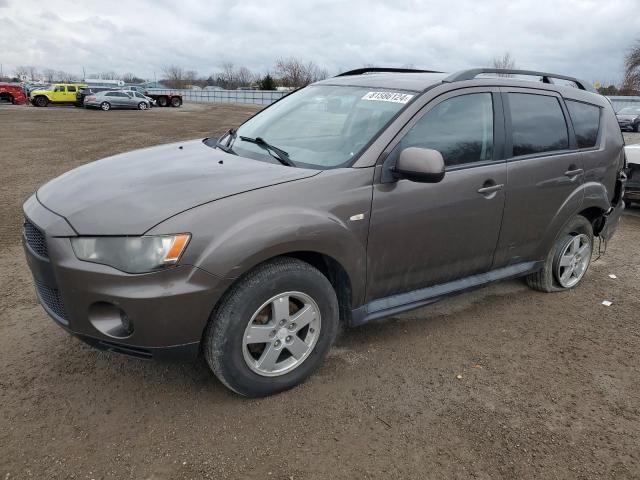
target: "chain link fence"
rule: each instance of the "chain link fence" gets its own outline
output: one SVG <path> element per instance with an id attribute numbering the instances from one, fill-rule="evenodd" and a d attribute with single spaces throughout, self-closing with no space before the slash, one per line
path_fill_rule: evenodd
<path id="1" fill-rule="evenodd" d="M 207 103 L 235 103 L 254 104 L 269 105 L 291 92 L 284 91 L 246 90 L 226 90 L 218 89 L 214 90 L 176 89 L 149 89 L 148 92 L 155 95 L 172 93 L 181 95 L 184 102 Z"/>
<path id="2" fill-rule="evenodd" d="M 611 102 L 613 106 L 615 111 L 617 112 L 623 108 L 628 107 L 640 107 L 640 96 L 610 96 L 608 97 Z"/>

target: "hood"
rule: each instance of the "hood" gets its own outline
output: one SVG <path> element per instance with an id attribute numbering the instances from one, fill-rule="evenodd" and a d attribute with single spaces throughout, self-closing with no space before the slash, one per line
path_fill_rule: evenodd
<path id="1" fill-rule="evenodd" d="M 249 159 L 226 153 L 208 146 L 200 140 L 196 140 L 159 146 L 116 155 L 74 169 L 47 183 L 37 191 L 37 198 L 44 206 L 65 218 L 80 235 L 140 235 L 167 218 L 199 205 L 226 197 L 284 182 L 294 181 L 316 175 L 320 171 L 290 167 Z"/>

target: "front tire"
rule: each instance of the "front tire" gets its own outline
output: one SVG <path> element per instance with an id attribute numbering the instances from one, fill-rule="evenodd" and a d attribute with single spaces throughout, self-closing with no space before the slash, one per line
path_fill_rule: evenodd
<path id="1" fill-rule="evenodd" d="M 246 275 L 229 290 L 213 313 L 204 335 L 204 353 L 209 366 L 221 382 L 238 394 L 250 397 L 260 397 L 284 391 L 301 383 L 320 367 L 338 333 L 339 312 L 336 294 L 327 278 L 319 271 L 305 262 L 290 257 L 282 257 L 262 264 Z"/>
<path id="2" fill-rule="evenodd" d="M 182 103 L 182 100 L 178 97 L 172 97 L 170 102 L 172 107 L 180 107 Z"/>
<path id="3" fill-rule="evenodd" d="M 542 269 L 527 276 L 527 283 L 533 289 L 544 292 L 556 292 L 574 288 L 580 284 L 589 266 L 593 252 L 594 238 L 592 225 L 585 217 L 576 216 L 566 225 L 556 240 L 546 259 Z"/>
<path id="4" fill-rule="evenodd" d="M 145 110 L 147 109 L 147 105 L 146 102 L 140 102 L 138 105 L 138 109 L 141 110 Z"/>
<path id="5" fill-rule="evenodd" d="M 34 102 L 36 106 L 41 107 L 45 107 L 47 106 L 49 102 L 47 98 L 43 96 L 37 96 Z"/>

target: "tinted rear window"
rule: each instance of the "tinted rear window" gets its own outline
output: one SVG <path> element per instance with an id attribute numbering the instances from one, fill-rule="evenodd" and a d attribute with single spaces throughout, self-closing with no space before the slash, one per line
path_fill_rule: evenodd
<path id="1" fill-rule="evenodd" d="M 509 93 L 509 99 L 512 127 L 513 156 L 517 156 L 568 149 L 569 144 L 567 127 L 563 112 L 557 98 L 550 96 L 530 94 Z"/>
<path id="2" fill-rule="evenodd" d="M 600 108 L 596 106 L 574 101 L 567 100 L 566 103 L 574 127 L 578 148 L 593 148 L 596 144 L 598 135 L 600 119 Z"/>

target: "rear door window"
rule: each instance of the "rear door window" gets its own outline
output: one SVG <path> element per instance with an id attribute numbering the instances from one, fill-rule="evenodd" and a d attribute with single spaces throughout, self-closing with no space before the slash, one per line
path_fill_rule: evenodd
<path id="1" fill-rule="evenodd" d="M 76 87 L 74 86 L 68 86 L 67 88 L 68 92 L 76 92 Z"/>
<path id="2" fill-rule="evenodd" d="M 518 156 L 563 150 L 569 149 L 569 141 L 566 121 L 558 99 L 552 96 L 533 94 L 509 93 L 509 105 L 511 117 L 513 156 Z"/>
<path id="3" fill-rule="evenodd" d="M 596 146 L 600 123 L 600 109 L 598 106 L 570 100 L 567 100 L 566 103 L 574 128 L 578 148 L 592 148 Z"/>

